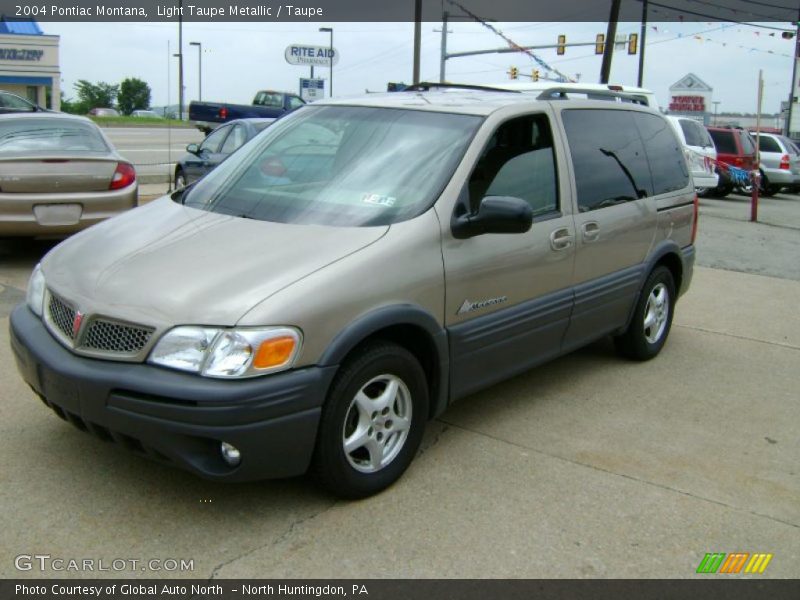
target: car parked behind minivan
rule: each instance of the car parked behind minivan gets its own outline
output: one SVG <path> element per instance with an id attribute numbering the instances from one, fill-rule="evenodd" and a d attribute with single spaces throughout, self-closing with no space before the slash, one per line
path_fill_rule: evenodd
<path id="1" fill-rule="evenodd" d="M 136 206 L 138 194 L 136 172 L 132 164 L 121 156 L 96 124 L 84 117 L 52 112 L 32 112 L 3 115 L 0 119 L 0 237 L 62 237 L 88 227 Z"/>
<path id="2" fill-rule="evenodd" d="M 11 313 L 11 343 L 21 375 L 55 413 L 85 431 L 216 481 L 241 481 L 303 474 L 310 469 L 332 491 L 350 499 L 377 493 L 398 479 L 414 459 L 427 423 L 456 400 L 609 335 L 622 355 L 641 362 L 657 356 L 668 338 L 677 301 L 692 281 L 698 204 L 681 145 L 671 125 L 655 110 L 629 103 L 564 99 L 503 91 L 443 89 L 319 101 L 280 119 L 197 183 L 91 229 L 51 250 L 31 275 L 26 302 Z"/>
<path id="3" fill-rule="evenodd" d="M 673 127 L 680 140 L 683 144 L 687 162 L 696 188 L 699 194 L 704 195 L 711 189 L 716 188 L 719 182 L 719 176 L 716 171 L 715 165 L 717 157 L 716 147 L 708 132 L 701 123 L 693 119 L 686 117 L 666 116 L 668 120 Z"/>
<path id="4" fill-rule="evenodd" d="M 737 187 L 737 183 L 732 179 L 726 166 L 731 166 L 748 172 L 753 170 L 755 163 L 755 142 L 748 132 L 742 128 L 720 127 L 706 127 L 714 142 L 717 152 L 717 161 L 722 164 L 716 169 L 719 175 L 719 183 L 717 187 L 709 191 L 709 195 L 716 197 L 725 197 Z"/>
<path id="5" fill-rule="evenodd" d="M 782 188 L 787 188 L 791 191 L 795 190 L 800 183 L 800 157 L 788 138 L 780 135 L 761 132 L 758 136 L 760 166 L 762 174 L 761 191 L 765 196 L 772 196 L 780 192 Z"/>

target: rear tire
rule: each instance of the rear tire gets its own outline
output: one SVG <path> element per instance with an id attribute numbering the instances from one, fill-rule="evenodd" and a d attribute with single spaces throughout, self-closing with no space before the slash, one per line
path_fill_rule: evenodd
<path id="1" fill-rule="evenodd" d="M 626 358 L 642 361 L 652 359 L 660 352 L 670 332 L 676 296 L 674 279 L 670 270 L 663 266 L 658 266 L 651 273 L 644 285 L 628 329 L 614 340 L 617 351 Z"/>
<path id="2" fill-rule="evenodd" d="M 394 343 L 380 341 L 366 345 L 344 363 L 334 380 L 322 411 L 313 461 L 313 469 L 321 484 L 336 495 L 352 499 L 363 498 L 379 492 L 394 483 L 405 471 L 413 459 L 421 442 L 428 415 L 428 388 L 425 373 L 416 358 L 404 348 Z"/>

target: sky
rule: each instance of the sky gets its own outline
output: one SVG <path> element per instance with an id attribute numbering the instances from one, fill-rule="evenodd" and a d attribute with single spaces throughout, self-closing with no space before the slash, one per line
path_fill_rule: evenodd
<path id="1" fill-rule="evenodd" d="M 333 74 L 334 95 L 343 96 L 385 90 L 387 81 L 411 82 L 413 58 L 413 23 L 194 23 L 183 24 L 185 102 L 198 99 L 198 48 L 188 42 L 202 42 L 202 99 L 248 104 L 260 88 L 297 91 L 299 77 L 308 77 L 309 68 L 287 64 L 283 55 L 286 46 L 297 43 L 328 46 L 330 34 L 317 31 L 322 24 L 334 28 L 334 45 L 340 57 Z M 791 24 L 771 23 L 758 27 L 727 23 L 652 23 L 648 25 L 644 87 L 652 89 L 662 107 L 669 103 L 669 86 L 691 71 L 712 87 L 721 112 L 756 112 L 758 70 L 764 71 L 764 112 L 779 112 L 780 102 L 789 98 L 794 40 L 784 40 L 775 28 L 792 29 Z M 153 106 L 178 103 L 178 60 L 170 55 L 178 51 L 178 23 L 40 23 L 43 32 L 60 36 L 62 88 L 67 98 L 75 98 L 74 85 L 79 79 L 117 83 L 127 77 L 138 77 L 151 85 Z M 452 82 L 486 84 L 508 82 L 508 68 L 515 66 L 524 74 L 537 67 L 543 76 L 548 72 L 523 53 L 454 58 L 447 61 L 447 80 Z M 567 35 L 567 42 L 592 42 L 597 34 L 605 32 L 606 23 L 492 23 L 519 46 L 556 43 L 558 34 Z M 580 73 L 580 82 L 598 82 L 601 60 L 592 47 L 575 47 L 558 57 L 555 49 L 537 50 L 535 54 L 547 64 L 573 78 Z M 450 22 L 447 45 L 450 52 L 504 47 L 507 42 L 477 22 Z M 438 82 L 441 35 L 441 23 L 422 23 L 421 79 Z M 622 51 L 615 52 L 610 82 L 636 86 L 639 57 Z M 618 34 L 639 33 L 640 23 L 619 23 Z M 316 75 L 328 78 L 327 68 L 317 69 Z"/>

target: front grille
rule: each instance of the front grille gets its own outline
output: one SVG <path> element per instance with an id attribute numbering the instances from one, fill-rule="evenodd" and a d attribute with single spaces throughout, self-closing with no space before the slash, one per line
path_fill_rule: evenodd
<path id="1" fill-rule="evenodd" d="M 51 294 L 48 309 L 51 323 L 69 340 L 74 340 L 73 323 L 76 315 L 76 311 L 61 300 L 56 296 Z"/>
<path id="2" fill-rule="evenodd" d="M 139 326 L 129 325 L 97 318 L 89 324 L 81 342 L 80 347 L 92 350 L 121 354 L 137 354 L 145 347 L 153 333 L 154 329 Z"/>
<path id="3" fill-rule="evenodd" d="M 65 342 L 74 352 L 99 357 L 103 355 L 112 360 L 129 360 L 138 358 L 151 340 L 155 329 L 147 326 L 128 323 L 98 316 L 82 315 L 68 303 L 52 292 L 48 293 L 46 321 L 48 327 L 55 336 Z M 82 319 L 84 325 L 75 332 L 75 317 Z"/>

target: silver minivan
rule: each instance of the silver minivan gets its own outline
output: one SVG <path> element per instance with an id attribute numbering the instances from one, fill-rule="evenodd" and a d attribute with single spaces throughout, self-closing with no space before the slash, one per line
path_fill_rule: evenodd
<path id="1" fill-rule="evenodd" d="M 217 481 L 238 481 L 297 475 L 312 469 L 327 487 L 344 497 L 362 497 L 380 491 L 400 477 L 415 456 L 427 421 L 443 412 L 451 402 L 608 335 L 623 355 L 641 361 L 657 356 L 668 337 L 677 299 L 688 288 L 692 275 L 698 203 L 679 140 L 658 112 L 632 103 L 568 99 L 477 89 L 415 89 L 411 91 L 313 103 L 279 120 L 198 183 L 74 236 L 52 250 L 31 275 L 26 301 L 11 316 L 12 344 L 21 375 L 56 415 L 97 436 Z"/>

